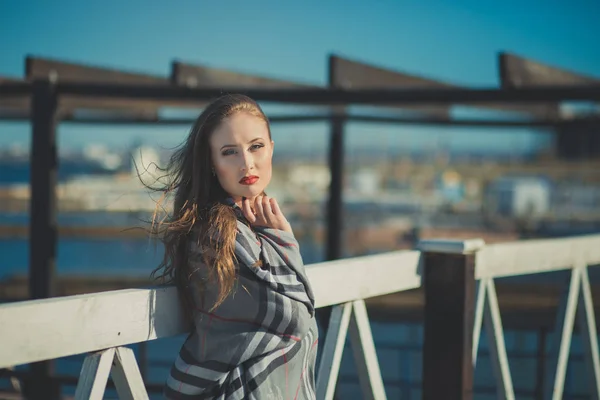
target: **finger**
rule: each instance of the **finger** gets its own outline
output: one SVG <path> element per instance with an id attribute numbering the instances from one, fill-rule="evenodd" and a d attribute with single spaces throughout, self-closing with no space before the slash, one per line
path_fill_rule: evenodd
<path id="1" fill-rule="evenodd" d="M 262 197 L 264 196 L 258 196 L 255 200 L 254 208 L 255 210 L 257 219 L 262 222 L 266 222 L 265 219 L 262 204 Z"/>
<path id="2" fill-rule="evenodd" d="M 275 198 L 271 198 L 270 200 L 271 208 L 272 211 L 275 216 L 278 216 L 283 215 Z"/>
<path id="3" fill-rule="evenodd" d="M 254 223 L 256 220 L 256 218 L 251 208 L 249 199 L 243 199 L 242 202 L 242 210 L 246 218 L 250 223 Z"/>
<path id="4" fill-rule="evenodd" d="M 291 226 L 285 217 L 278 204 L 276 200 L 275 199 L 271 199 L 271 208 L 274 214 L 274 217 L 276 221 L 281 224 L 282 229 L 285 231 L 291 232 L 293 233 Z"/>
<path id="5" fill-rule="evenodd" d="M 275 217 L 271 209 L 271 205 L 269 196 L 264 196 L 262 200 L 263 213 L 264 213 L 265 218 L 270 225 L 274 222 Z"/>

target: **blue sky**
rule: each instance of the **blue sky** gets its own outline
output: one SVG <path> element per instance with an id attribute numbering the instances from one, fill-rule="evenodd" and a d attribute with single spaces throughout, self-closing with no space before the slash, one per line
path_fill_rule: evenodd
<path id="1" fill-rule="evenodd" d="M 554 2 L 542 1 L 444 1 L 440 0 L 404 1 L 222 1 L 184 0 L 171 2 L 147 0 L 113 1 L 32 0 L 28 1 L 2 0 L 0 7 L 0 75 L 18 77 L 24 74 L 24 57 L 29 54 L 161 75 L 169 74 L 170 62 L 174 59 L 316 84 L 326 83 L 326 55 L 333 53 L 387 67 L 469 86 L 494 86 L 498 85 L 497 51 L 508 51 L 591 75 L 600 75 L 600 1 L 586 0 Z M 451 136 L 437 128 L 395 127 L 387 130 L 374 127 L 351 126 L 351 141 L 359 142 L 366 132 L 378 131 L 382 138 L 400 146 L 433 146 L 440 138 L 454 146 L 522 148 L 544 142 L 548 138 L 523 131 L 497 131 L 488 134 L 480 130 L 452 130 Z M 170 145 L 183 139 L 188 128 L 124 128 L 61 126 L 59 139 L 61 147 L 80 146 L 88 142 L 104 142 L 113 145 L 127 145 L 135 136 L 159 145 Z M 298 133 L 312 146 L 326 143 L 326 126 L 274 126 L 277 143 L 297 144 Z M 2 123 L 0 127 L 0 146 L 16 142 L 27 143 L 29 130 L 25 125 Z"/>

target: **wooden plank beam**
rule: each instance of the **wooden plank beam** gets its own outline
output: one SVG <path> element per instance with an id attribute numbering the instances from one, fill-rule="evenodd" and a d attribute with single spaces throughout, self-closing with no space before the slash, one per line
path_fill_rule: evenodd
<path id="1" fill-rule="evenodd" d="M 600 77 L 587 76 L 565 69 L 545 64 L 535 60 L 529 59 L 510 53 L 499 53 L 498 61 L 502 87 L 517 89 L 550 86 L 558 87 L 563 86 L 571 86 L 569 87 L 596 85 L 600 84 Z M 555 143 L 555 154 L 558 158 L 574 160 L 591 160 L 600 158 L 600 141 L 597 134 L 597 125 L 582 125 L 578 127 L 558 128 Z M 560 110 L 560 116 L 564 118 L 574 118 L 577 114 L 564 109 Z"/>
<path id="2" fill-rule="evenodd" d="M 330 84 L 331 86 L 344 89 L 384 89 L 392 87 L 403 88 L 434 88 L 446 87 L 444 85 L 432 80 L 381 67 L 334 55 L 329 55 L 329 63 L 333 80 Z M 420 111 L 433 116 L 446 119 L 449 117 L 449 106 L 444 104 L 438 105 L 426 105 L 412 106 L 405 104 L 394 106 L 396 107 L 411 110 Z"/>
<path id="3" fill-rule="evenodd" d="M 263 88 L 267 89 L 288 88 L 317 88 L 318 86 L 278 79 L 244 73 L 199 65 L 190 64 L 179 61 L 173 61 L 171 67 L 171 83 L 175 85 L 191 87 L 221 87 L 225 90 L 227 87 L 246 88 Z"/>
<path id="4" fill-rule="evenodd" d="M 253 88 L 276 89 L 303 88 L 318 88 L 318 86 L 267 77 L 195 64 L 191 64 L 176 60 L 172 62 L 171 67 L 170 81 L 173 85 L 194 88 L 220 88 L 226 91 L 230 88 Z"/>
<path id="5" fill-rule="evenodd" d="M 121 84 L 142 85 L 150 85 L 155 87 L 170 86 L 170 80 L 165 77 L 156 76 L 148 74 L 125 71 L 115 69 L 63 61 L 53 59 L 31 56 L 27 56 L 25 60 L 25 76 L 27 80 L 32 81 L 38 79 L 47 79 L 52 82 Z M 160 101 L 140 99 L 125 99 L 94 97 L 60 96 L 60 112 L 71 112 L 75 109 L 136 110 L 137 115 L 141 112 L 155 116 L 159 107 L 170 105 Z"/>
<path id="6" fill-rule="evenodd" d="M 381 67 L 334 55 L 330 55 L 336 70 L 337 87 L 349 89 L 386 88 L 412 88 L 435 89 L 459 89 L 459 86 L 444 82 L 423 77 L 413 74 L 409 74 L 395 70 L 385 69 Z M 530 114 L 536 117 L 545 117 L 552 116 L 553 107 L 545 105 L 529 104 L 488 103 L 484 104 L 468 104 L 470 106 L 500 111 L 506 111 Z M 441 117 L 448 117 L 450 106 L 442 104 L 433 105 L 422 105 L 411 107 L 411 109 L 422 111 Z M 406 104 L 398 107 L 409 108 Z"/>
<path id="7" fill-rule="evenodd" d="M 508 52 L 501 52 L 498 57 L 498 61 L 501 85 L 504 88 L 527 88 L 549 86 L 557 87 L 564 86 L 575 86 L 596 85 L 600 84 L 600 77 L 594 77 L 588 76 L 565 69 L 543 63 L 539 61 L 530 59 Z M 558 106 L 555 112 L 558 113 Z"/>
<path id="8" fill-rule="evenodd" d="M 52 81 L 71 82 L 84 82 L 122 84 L 133 84 L 164 85 L 169 84 L 169 80 L 165 78 L 147 74 L 122 71 L 114 69 L 68 62 L 45 58 L 31 56 L 27 56 L 25 62 L 25 75 L 28 80 L 43 79 L 48 79 Z"/>
<path id="9" fill-rule="evenodd" d="M 600 84 L 600 77 L 596 77 L 586 76 L 572 71 L 541 63 L 541 62 L 525 58 L 512 53 L 502 52 L 498 58 L 501 82 L 502 88 L 524 88 L 542 86 L 570 86 L 594 84 Z"/>
<path id="10" fill-rule="evenodd" d="M 171 75 L 169 79 L 151 75 L 135 73 L 100 67 L 28 56 L 26 60 L 26 75 L 28 79 L 49 79 L 53 81 L 75 83 L 79 82 L 136 85 L 168 86 L 172 84 L 191 87 L 221 87 L 225 89 L 229 87 L 242 88 L 316 88 L 317 86 L 258 76 L 215 68 L 189 64 L 178 61 L 172 62 Z M 151 100 L 135 99 L 105 99 L 98 97 L 93 99 L 75 96 L 69 96 L 61 99 L 61 106 L 68 109 L 77 108 L 89 108 L 112 109 L 121 108 L 132 109 L 143 109 L 150 112 L 155 111 L 159 106 L 198 107 L 204 106 L 206 102 L 186 102 Z"/>

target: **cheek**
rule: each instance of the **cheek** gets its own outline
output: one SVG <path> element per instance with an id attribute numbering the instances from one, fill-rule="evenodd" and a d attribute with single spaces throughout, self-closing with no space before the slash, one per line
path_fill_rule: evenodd
<path id="1" fill-rule="evenodd" d="M 263 179 L 263 184 L 266 185 L 269 183 L 272 177 L 272 158 L 270 152 L 264 152 L 256 162 L 258 169 L 259 173 Z"/>
<path id="2" fill-rule="evenodd" d="M 235 173 L 235 167 L 231 161 L 227 158 L 225 158 L 221 157 L 215 161 L 215 170 L 220 177 L 226 177 L 231 175 Z"/>
<path id="3" fill-rule="evenodd" d="M 261 152 L 257 155 L 255 159 L 256 163 L 260 163 L 261 165 L 266 167 L 270 166 L 272 157 L 271 151 L 267 150 Z"/>

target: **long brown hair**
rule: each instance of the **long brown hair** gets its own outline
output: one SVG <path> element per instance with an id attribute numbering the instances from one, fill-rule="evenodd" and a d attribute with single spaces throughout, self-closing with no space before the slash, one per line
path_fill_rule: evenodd
<path id="1" fill-rule="evenodd" d="M 165 284 L 176 284 L 186 313 L 190 316 L 192 312 L 191 290 L 204 290 L 200 287 L 190 287 L 191 277 L 194 271 L 188 260 L 188 254 L 191 238 L 195 239 L 202 252 L 202 260 L 208 269 L 208 284 L 218 285 L 218 296 L 210 311 L 220 305 L 232 291 L 236 278 L 234 249 L 236 230 L 236 216 L 231 206 L 222 203 L 228 196 L 213 173 L 211 152 L 209 140 L 213 132 L 223 120 L 239 112 L 244 112 L 265 120 L 271 138 L 269 122 L 259 105 L 249 97 L 237 94 L 223 95 L 210 103 L 196 120 L 187 138 L 172 155 L 166 168 L 168 183 L 162 189 L 163 195 L 157 204 L 152 223 L 152 231 L 164 245 L 164 255 L 162 261 L 151 274 Z M 174 196 L 172 213 L 159 221 L 158 215 L 164 208 L 164 200 L 170 196 Z"/>

